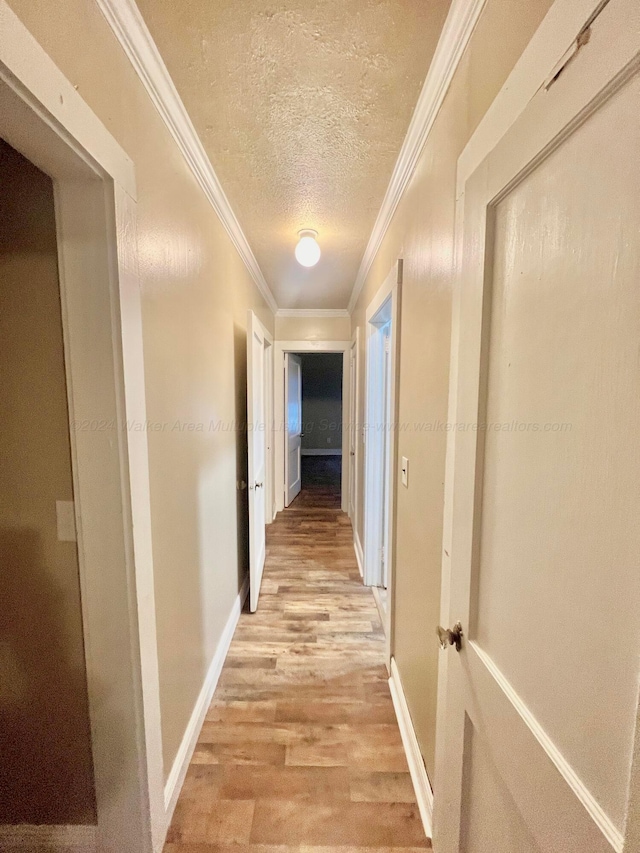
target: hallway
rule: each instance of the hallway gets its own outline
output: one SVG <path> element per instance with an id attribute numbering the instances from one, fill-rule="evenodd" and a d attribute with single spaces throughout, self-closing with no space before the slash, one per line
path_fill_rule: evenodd
<path id="1" fill-rule="evenodd" d="M 318 465 L 306 461 L 309 476 L 299 497 L 268 529 L 268 551 L 258 613 L 242 615 L 186 778 L 165 847 L 165 853 L 204 853 L 233 844 L 248 850 L 265 851 L 264 845 L 277 845 L 280 852 L 314 848 L 407 849 L 428 847 L 420 819 L 391 700 L 383 658 L 384 638 L 371 591 L 362 585 L 353 551 L 351 522 L 339 509 L 340 491 L 325 459 Z"/>

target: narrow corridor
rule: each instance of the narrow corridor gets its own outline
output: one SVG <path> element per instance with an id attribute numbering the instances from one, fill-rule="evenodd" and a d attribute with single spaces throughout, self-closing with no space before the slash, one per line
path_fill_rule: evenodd
<path id="1" fill-rule="evenodd" d="M 423 832 L 389 691 L 384 663 L 384 638 L 372 593 L 362 585 L 354 555 L 350 521 L 340 510 L 339 488 L 326 460 L 308 468 L 303 490 L 291 507 L 280 514 L 268 530 L 268 552 L 258 613 L 243 613 L 192 760 L 168 836 L 165 853 L 206 853 L 235 844 L 234 850 L 251 851 L 329 849 L 423 849 L 429 846 Z"/>

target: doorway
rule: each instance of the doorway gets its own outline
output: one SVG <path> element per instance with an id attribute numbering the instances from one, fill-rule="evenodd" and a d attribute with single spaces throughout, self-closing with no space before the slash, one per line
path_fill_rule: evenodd
<path id="1" fill-rule="evenodd" d="M 300 355 L 302 383 L 301 408 L 302 413 L 301 474 L 301 486 L 303 494 L 313 492 L 318 498 L 323 491 L 328 496 L 332 495 L 339 500 L 341 491 L 342 467 L 342 435 L 343 413 L 342 395 L 343 375 L 343 356 L 338 353 L 304 353 Z"/>
<path id="2" fill-rule="evenodd" d="M 277 513 L 290 505 L 305 488 L 305 484 L 311 488 L 322 486 L 332 490 L 338 508 L 347 513 L 349 502 L 349 430 L 342 430 L 343 412 L 349 411 L 350 391 L 350 341 L 311 342 L 307 341 L 281 341 L 274 344 L 274 375 L 275 501 Z"/>
<path id="3" fill-rule="evenodd" d="M 165 817 L 150 527 L 147 433 L 126 430 L 127 421 L 146 422 L 139 286 L 136 265 L 136 193 L 133 163 L 17 18 L 7 9 L 2 20 L 3 38 L 0 43 L 0 138 L 53 181 L 62 326 L 73 490 L 60 495 L 63 507 L 53 507 L 54 540 L 70 534 L 75 521 L 88 711 L 95 797 L 95 816 L 92 822 L 0 825 L 0 845 L 73 846 L 102 853 L 129 849 L 149 853 L 163 838 Z"/>
<path id="4" fill-rule="evenodd" d="M 0 824 L 95 825 L 96 813 L 77 545 L 75 531 L 74 496 L 60 295 L 57 265 L 57 243 L 52 180 L 0 139 L 0 185 L 3 189 L 0 228 L 0 383 L 3 389 L 3 405 L 0 415 L 0 444 L 3 460 L 0 488 L 0 720 L 0 773 L 4 795 L 0 799 Z"/>

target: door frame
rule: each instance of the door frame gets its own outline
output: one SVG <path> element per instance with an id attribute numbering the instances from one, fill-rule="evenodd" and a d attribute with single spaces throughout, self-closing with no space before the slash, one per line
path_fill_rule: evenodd
<path id="1" fill-rule="evenodd" d="M 170 817 L 165 810 L 151 531 L 150 500 L 141 305 L 136 228 L 136 182 L 132 161 L 6 3 L 0 0 L 0 136 L 53 179 L 54 194 L 79 567 L 97 813 L 96 827 L 16 827 L 3 840 L 21 841 L 21 832 L 33 843 L 77 843 L 98 853 L 113 853 L 126 849 L 149 853 L 162 845 Z"/>
<path id="2" fill-rule="evenodd" d="M 400 343 L 401 291 L 403 263 L 399 258 L 366 309 L 365 322 L 366 351 L 365 400 L 364 519 L 364 584 L 374 587 L 380 585 L 379 560 L 380 549 L 386 538 L 387 550 L 385 557 L 387 569 L 387 602 L 383 621 L 387 642 L 387 666 L 393 653 L 393 634 L 395 539 L 395 515 L 397 480 L 397 431 Z M 386 422 L 387 414 L 384 410 L 385 396 L 381 393 L 380 366 L 384 358 L 384 340 L 379 331 L 391 323 L 390 344 L 390 381 L 389 406 L 390 422 L 386 431 L 372 428 L 373 424 Z M 385 440 L 387 444 L 386 465 L 381 464 Z"/>
<path id="3" fill-rule="evenodd" d="M 555 0 L 495 99 L 458 159 L 456 185 L 455 231 L 455 264 L 452 323 L 448 423 L 458 423 L 459 356 L 461 325 L 465 191 L 467 182 L 489 154 L 509 132 L 530 102 L 541 89 L 551 86 L 554 80 L 575 53 L 576 40 L 583 27 L 602 6 L 601 0 Z M 458 582 L 452 559 L 454 534 L 454 484 L 457 436 L 456 431 L 450 431 L 447 440 L 443 525 L 442 578 L 440 618 L 442 625 L 451 625 L 460 617 L 451 607 L 452 592 Z M 439 658 L 436 727 L 436 748 L 434 782 L 434 846 L 438 845 L 440 816 L 454 805 L 439 796 L 438 779 L 446 779 L 450 773 L 445 745 L 447 721 L 450 710 L 447 706 L 450 655 L 444 651 Z M 639 699 L 634 749 L 629 786 L 630 798 L 624 837 L 616 839 L 615 848 L 630 853 L 640 845 L 640 703 Z"/>
<path id="4" fill-rule="evenodd" d="M 343 424 L 345 411 L 349 411 L 350 394 L 349 381 L 349 353 L 352 341 L 328 341 L 274 341 L 274 348 L 274 456 L 275 512 L 284 510 L 285 468 L 286 414 L 284 410 L 285 397 L 284 378 L 284 357 L 286 353 L 341 353 L 343 357 L 342 412 Z M 348 489 L 349 485 L 348 464 L 349 449 L 348 442 L 348 431 L 343 428 L 342 437 L 341 509 L 345 513 L 348 509 Z"/>

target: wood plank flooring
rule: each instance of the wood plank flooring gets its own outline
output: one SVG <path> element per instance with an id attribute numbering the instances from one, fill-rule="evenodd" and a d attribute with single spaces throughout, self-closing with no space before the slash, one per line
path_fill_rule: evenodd
<path id="1" fill-rule="evenodd" d="M 187 775 L 168 836 L 165 853 L 319 853 L 416 852 L 430 846 L 423 832 L 389 692 L 383 658 L 384 640 L 373 595 L 362 585 L 354 557 L 350 521 L 340 510 L 339 487 L 319 476 L 268 529 L 268 551 L 258 613 L 243 612 Z"/>

